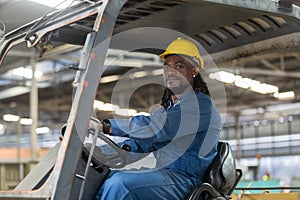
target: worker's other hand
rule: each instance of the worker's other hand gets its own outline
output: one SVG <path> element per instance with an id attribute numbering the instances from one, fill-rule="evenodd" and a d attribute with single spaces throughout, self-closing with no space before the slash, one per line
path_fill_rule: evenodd
<path id="1" fill-rule="evenodd" d="M 64 124 L 61 129 L 61 135 L 59 136 L 59 140 L 62 141 L 66 130 L 67 124 Z"/>

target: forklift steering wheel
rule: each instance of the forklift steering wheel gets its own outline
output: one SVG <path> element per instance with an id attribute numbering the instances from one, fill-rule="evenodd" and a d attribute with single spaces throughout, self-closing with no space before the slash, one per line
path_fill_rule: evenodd
<path id="1" fill-rule="evenodd" d="M 106 136 L 102 133 L 98 134 L 98 137 L 105 142 L 110 146 L 117 152 L 113 154 L 106 154 L 101 151 L 101 149 L 96 146 L 95 146 L 92 158 L 92 162 L 96 167 L 99 166 L 105 165 L 110 167 L 111 168 L 122 168 L 127 165 L 126 153 L 128 153 L 128 152 L 121 148 L 112 140 L 108 137 Z M 88 158 L 92 145 L 91 143 L 86 143 L 83 148 L 83 152 L 82 153 L 84 158 Z"/>

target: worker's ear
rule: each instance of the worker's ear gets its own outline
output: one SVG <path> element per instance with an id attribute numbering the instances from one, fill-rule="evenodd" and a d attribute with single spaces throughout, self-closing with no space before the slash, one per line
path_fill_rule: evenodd
<path id="1" fill-rule="evenodd" d="M 192 71 L 193 77 L 196 77 L 197 76 L 199 72 L 197 68 L 195 67 L 193 67 Z"/>

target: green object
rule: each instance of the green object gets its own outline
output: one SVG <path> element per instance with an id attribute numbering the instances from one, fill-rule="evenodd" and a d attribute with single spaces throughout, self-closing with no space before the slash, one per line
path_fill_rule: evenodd
<path id="1" fill-rule="evenodd" d="M 240 181 L 233 193 L 236 194 L 238 194 L 242 192 L 242 190 L 237 189 L 240 188 L 249 188 L 243 192 L 245 193 L 257 194 L 266 193 L 280 193 L 281 191 L 281 190 L 277 188 L 281 186 L 279 180 L 265 180 L 267 181 L 262 180 L 259 180 L 255 181 Z M 263 188 L 261 190 L 257 189 L 259 188 Z M 277 189 L 269 189 L 271 188 L 275 188 Z M 250 189 L 253 188 L 253 190 Z M 254 189 L 255 187 L 255 191 Z"/>

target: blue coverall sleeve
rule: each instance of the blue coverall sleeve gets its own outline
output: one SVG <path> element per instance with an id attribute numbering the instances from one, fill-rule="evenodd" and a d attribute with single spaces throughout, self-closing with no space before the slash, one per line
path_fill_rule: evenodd
<path id="1" fill-rule="evenodd" d="M 117 136 L 126 137 L 136 140 L 142 141 L 147 143 L 156 142 L 161 142 L 172 139 L 166 132 L 167 127 L 166 122 L 171 119 L 172 115 L 176 117 L 175 110 L 167 112 L 168 111 L 160 110 L 149 116 L 139 115 L 140 116 L 135 116 L 125 120 L 121 119 L 122 120 L 116 119 L 110 120 L 112 127 L 113 135 Z M 177 118 L 174 123 L 179 120 Z"/>
<path id="2" fill-rule="evenodd" d="M 114 136 L 128 137 L 129 139 L 124 141 L 130 146 L 133 147 L 135 152 L 150 152 L 153 144 L 163 143 L 171 141 L 175 137 L 179 137 L 198 132 L 206 132 L 210 122 L 211 110 L 211 99 L 205 95 L 201 95 L 198 99 L 185 99 L 170 109 L 166 110 L 162 108 L 159 109 L 150 116 L 142 116 L 144 115 L 137 116 L 127 119 L 114 119 L 110 120 L 112 126 L 113 134 Z"/>

